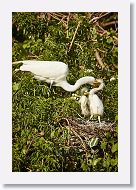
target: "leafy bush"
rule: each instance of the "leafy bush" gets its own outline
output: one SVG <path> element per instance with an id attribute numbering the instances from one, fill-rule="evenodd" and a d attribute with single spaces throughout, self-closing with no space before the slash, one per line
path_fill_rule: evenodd
<path id="1" fill-rule="evenodd" d="M 63 118 L 79 118 L 81 114 L 79 102 L 72 99 L 72 93 L 65 91 L 59 87 L 52 87 L 51 90 L 47 83 L 36 81 L 30 73 L 26 73 L 16 72 L 15 69 L 20 65 L 13 65 L 13 153 L 13 171 L 41 171 L 45 172 L 50 171 L 102 171 L 106 172 L 118 170 L 118 134 L 117 130 L 112 134 L 105 132 L 105 137 L 98 140 L 98 144 L 89 148 L 87 152 L 83 151 L 78 148 L 67 146 L 70 136 L 68 128 L 61 125 L 59 121 Z M 73 85 L 78 78 L 89 75 L 98 78 L 104 78 L 105 86 L 104 91 L 97 93 L 103 102 L 105 110 L 102 120 L 115 123 L 117 129 L 118 101 L 118 37 L 116 21 L 118 17 L 117 13 L 85 13 L 13 13 L 13 61 L 20 60 L 34 59 L 43 60 L 55 60 L 67 63 L 70 71 L 67 80 Z M 96 49 L 105 67 L 102 69 L 96 56 Z M 80 96 L 80 88 L 76 93 Z M 113 76 L 115 80 L 110 81 Z M 109 24 L 115 21 L 114 25 Z"/>

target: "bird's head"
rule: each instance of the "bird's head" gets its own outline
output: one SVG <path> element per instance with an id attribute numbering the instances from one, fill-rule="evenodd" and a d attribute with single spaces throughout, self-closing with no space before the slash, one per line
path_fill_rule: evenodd
<path id="1" fill-rule="evenodd" d="M 89 95 L 88 88 L 85 87 L 81 89 L 81 97 L 83 95 L 88 96 Z"/>
<path id="2" fill-rule="evenodd" d="M 100 86 L 100 84 L 104 83 L 103 82 L 103 79 L 96 79 L 93 83 L 93 87 L 96 88 Z"/>

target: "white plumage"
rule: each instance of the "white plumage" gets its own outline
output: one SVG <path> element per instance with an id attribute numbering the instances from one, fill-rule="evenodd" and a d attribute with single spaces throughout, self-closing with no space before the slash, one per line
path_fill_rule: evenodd
<path id="1" fill-rule="evenodd" d="M 87 89 L 88 90 L 87 88 L 83 88 L 81 91 L 81 96 L 79 100 L 79 102 L 81 105 L 81 109 L 82 113 L 84 116 L 88 116 L 90 113 L 88 105 L 88 97 L 84 94 L 88 93 Z"/>
<path id="2" fill-rule="evenodd" d="M 99 87 L 98 88 L 94 88 L 89 91 L 88 93 L 86 92 L 85 91 L 83 95 L 82 95 L 80 99 L 82 114 L 84 115 L 91 115 L 90 119 L 94 118 L 92 117 L 94 116 L 98 116 L 98 120 L 100 124 L 100 116 L 102 116 L 103 115 L 104 107 L 102 102 L 99 97 L 95 94 L 96 92 L 103 89 L 104 85 L 103 80 L 101 79 L 96 79 L 96 81 L 94 81 L 100 83 Z M 86 98 L 84 97 L 85 95 L 86 97 Z M 88 113 L 89 111 L 89 114 Z"/>
<path id="3" fill-rule="evenodd" d="M 28 71 L 32 73 L 36 79 L 41 80 L 54 85 L 55 86 L 59 86 L 63 88 L 64 90 L 69 91 L 75 91 L 82 85 L 87 83 L 92 85 L 95 80 L 95 78 L 90 76 L 83 77 L 76 81 L 77 82 L 73 85 L 71 85 L 67 82 L 66 78 L 68 74 L 68 65 L 65 64 L 65 63 L 57 61 L 44 61 L 30 60 L 26 60 L 24 61 L 13 62 L 16 64 L 19 63 L 23 63 L 23 64 L 20 68 L 21 71 Z"/>
<path id="4" fill-rule="evenodd" d="M 104 85 L 103 80 L 99 79 L 96 80 L 101 83 L 99 87 L 97 88 L 93 88 L 95 89 L 90 90 L 88 98 L 88 102 L 90 111 L 90 115 L 91 115 L 90 119 L 94 117 L 92 116 L 98 116 L 98 120 L 100 124 L 100 116 L 104 115 L 103 114 L 104 109 L 103 104 L 99 97 L 95 94 L 96 92 L 103 89 Z"/>

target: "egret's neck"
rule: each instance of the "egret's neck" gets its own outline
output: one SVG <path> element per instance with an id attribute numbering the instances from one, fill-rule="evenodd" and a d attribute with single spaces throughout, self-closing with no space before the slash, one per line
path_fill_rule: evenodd
<path id="1" fill-rule="evenodd" d="M 60 83 L 59 86 L 60 86 L 65 90 L 71 92 L 75 91 L 81 86 L 79 84 L 75 83 L 75 85 L 72 85 L 67 82 L 68 81 L 64 81 Z"/>
<path id="2" fill-rule="evenodd" d="M 100 90 L 102 90 L 104 87 L 104 83 L 102 82 L 98 88 L 92 88 L 94 89 L 90 90 L 90 94 L 93 94 Z"/>
<path id="3" fill-rule="evenodd" d="M 76 91 L 79 87 L 80 89 L 80 85 L 81 87 L 82 85 L 87 83 L 90 84 L 94 82 L 95 78 L 94 77 L 90 77 L 89 76 L 81 78 L 80 79 L 76 81 L 77 82 L 73 85 L 69 84 L 67 81 L 63 81 L 59 83 L 59 87 L 60 86 L 65 90 L 71 92 Z"/>

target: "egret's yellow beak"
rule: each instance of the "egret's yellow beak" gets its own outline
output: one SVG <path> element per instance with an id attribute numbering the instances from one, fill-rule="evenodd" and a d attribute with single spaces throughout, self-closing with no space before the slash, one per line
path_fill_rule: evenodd
<path id="1" fill-rule="evenodd" d="M 89 94 L 89 92 L 85 91 L 84 94 L 86 96 L 90 95 Z"/>
<path id="2" fill-rule="evenodd" d="M 99 86 L 101 83 L 99 79 L 96 79 L 93 83 L 93 87 L 99 87 Z"/>

